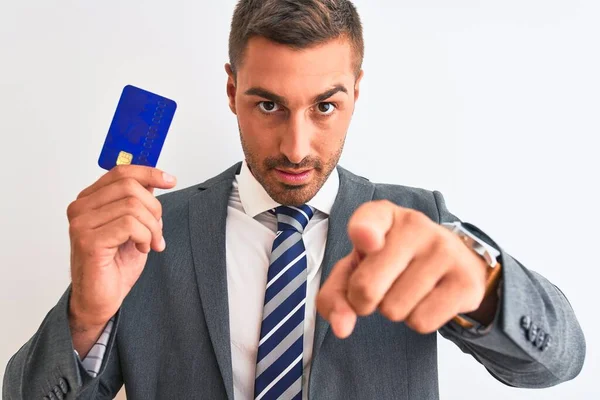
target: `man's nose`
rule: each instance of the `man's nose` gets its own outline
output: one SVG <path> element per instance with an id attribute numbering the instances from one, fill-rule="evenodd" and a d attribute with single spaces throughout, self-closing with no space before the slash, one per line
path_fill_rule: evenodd
<path id="1" fill-rule="evenodd" d="M 313 127 L 311 121 L 302 113 L 291 113 L 285 130 L 281 140 L 280 151 L 287 157 L 290 162 L 297 164 L 310 155 L 311 145 L 311 140 Z"/>

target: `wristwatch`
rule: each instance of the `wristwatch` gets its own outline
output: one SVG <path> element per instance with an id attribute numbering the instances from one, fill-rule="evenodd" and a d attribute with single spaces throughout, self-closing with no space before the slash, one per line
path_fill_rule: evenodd
<path id="1" fill-rule="evenodd" d="M 488 267 L 487 274 L 485 296 L 486 298 L 493 289 L 500 278 L 501 264 L 496 260 L 500 254 L 500 251 L 479 238 L 472 233 L 457 220 L 456 222 L 442 223 L 441 225 L 457 235 L 462 241 L 485 261 Z M 467 329 L 472 329 L 475 325 L 461 314 L 459 314 L 452 319 L 461 326 Z"/>

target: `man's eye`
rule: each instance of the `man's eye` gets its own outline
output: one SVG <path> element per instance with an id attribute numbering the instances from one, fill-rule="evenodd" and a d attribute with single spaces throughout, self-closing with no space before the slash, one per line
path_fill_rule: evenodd
<path id="1" fill-rule="evenodd" d="M 336 108 L 334 104 L 329 102 L 322 102 L 318 104 L 317 108 L 319 112 L 323 115 L 328 115 L 332 113 Z"/>
<path id="2" fill-rule="evenodd" d="M 279 106 L 275 102 L 267 101 L 263 101 L 258 104 L 261 111 L 265 113 L 270 114 L 275 112 L 279 110 Z"/>

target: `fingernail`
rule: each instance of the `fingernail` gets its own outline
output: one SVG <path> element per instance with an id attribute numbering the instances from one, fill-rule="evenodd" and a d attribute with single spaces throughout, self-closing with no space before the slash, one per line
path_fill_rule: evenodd
<path id="1" fill-rule="evenodd" d="M 170 175 L 165 172 L 163 172 L 163 178 L 165 181 L 166 182 L 170 183 L 175 181 L 175 177 L 174 177 Z"/>
<path id="2" fill-rule="evenodd" d="M 162 237 L 161 240 L 161 245 L 160 243 L 161 251 L 165 249 L 166 247 L 166 243 L 164 237 Z"/>
<path id="3" fill-rule="evenodd" d="M 162 216 L 159 221 L 160 226 L 162 229 L 163 225 L 163 221 Z"/>

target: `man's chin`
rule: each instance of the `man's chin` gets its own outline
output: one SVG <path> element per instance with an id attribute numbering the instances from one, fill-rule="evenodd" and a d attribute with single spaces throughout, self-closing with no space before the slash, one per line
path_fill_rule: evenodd
<path id="1" fill-rule="evenodd" d="M 272 199 L 283 205 L 292 206 L 299 206 L 305 204 L 312 199 L 318 190 L 314 184 L 292 185 L 288 185 L 278 182 L 276 184 L 265 189 Z"/>

